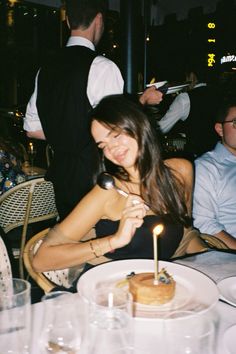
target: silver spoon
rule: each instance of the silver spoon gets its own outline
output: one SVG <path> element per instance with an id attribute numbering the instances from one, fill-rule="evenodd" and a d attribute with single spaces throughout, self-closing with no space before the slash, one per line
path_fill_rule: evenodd
<path id="1" fill-rule="evenodd" d="M 127 193 L 121 189 L 116 186 L 115 183 L 114 178 L 109 174 L 105 172 L 103 172 L 98 176 L 97 183 L 101 188 L 108 190 L 114 188 L 120 194 L 126 197 L 128 197 L 128 193 Z"/>
<path id="2" fill-rule="evenodd" d="M 116 186 L 114 178 L 109 174 L 107 172 L 103 172 L 98 176 L 97 180 L 97 184 L 102 188 L 107 190 L 112 189 L 114 188 L 118 193 L 126 197 L 128 197 L 129 194 Z M 134 199 L 132 202 L 133 206 L 134 205 L 141 203 L 139 201 Z M 145 206 L 148 211 L 149 207 L 145 202 Z"/>

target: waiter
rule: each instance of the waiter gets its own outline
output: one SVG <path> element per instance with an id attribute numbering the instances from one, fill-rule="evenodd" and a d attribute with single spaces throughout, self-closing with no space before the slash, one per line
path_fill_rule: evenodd
<path id="1" fill-rule="evenodd" d="M 51 146 L 54 152 L 54 156 L 46 175 L 46 179 L 52 181 L 54 186 L 57 207 L 61 220 L 66 217 L 78 202 L 91 188 L 93 184 L 92 175 L 96 171 L 97 151 L 90 133 L 89 112 L 104 96 L 123 93 L 124 82 L 119 69 L 114 62 L 104 57 L 96 54 L 95 48 L 102 36 L 104 28 L 104 16 L 106 9 L 106 0 L 66 0 L 67 21 L 71 34 L 66 46 L 46 61 L 38 71 L 35 82 L 35 89 L 27 106 L 24 127 L 28 137 L 46 140 Z M 143 104 L 159 103 L 162 99 L 162 94 L 153 87 L 145 91 L 139 100 Z"/>
<path id="2" fill-rule="evenodd" d="M 54 156 L 46 175 L 46 179 L 51 180 L 54 185 L 57 207 L 61 220 L 69 213 L 77 203 L 92 187 L 92 178 L 96 165 L 96 149 L 92 138 L 90 134 L 88 113 L 103 97 L 109 94 L 118 94 L 123 92 L 123 80 L 119 69 L 113 62 L 102 56 L 97 56 L 95 48 L 103 34 L 104 24 L 104 16 L 106 9 L 106 0 L 66 0 L 67 21 L 71 34 L 66 46 L 46 61 L 37 74 L 34 92 L 27 106 L 24 128 L 27 132 L 28 137 L 47 140 L 53 149 Z"/>

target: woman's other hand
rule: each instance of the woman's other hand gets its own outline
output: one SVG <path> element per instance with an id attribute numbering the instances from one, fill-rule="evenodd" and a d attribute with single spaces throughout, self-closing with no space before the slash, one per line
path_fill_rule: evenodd
<path id="1" fill-rule="evenodd" d="M 143 219 L 145 216 L 147 211 L 147 207 L 145 205 L 143 200 L 138 196 L 134 195 L 130 195 L 127 197 L 127 201 L 123 211 L 118 230 L 115 234 L 112 239 L 112 244 L 114 248 L 120 248 L 128 244 L 131 240 L 135 232 L 136 228 L 139 228 L 143 223 Z"/>

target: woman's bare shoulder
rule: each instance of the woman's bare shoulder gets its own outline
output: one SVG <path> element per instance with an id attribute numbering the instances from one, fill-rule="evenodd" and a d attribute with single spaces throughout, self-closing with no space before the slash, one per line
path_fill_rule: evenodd
<path id="1" fill-rule="evenodd" d="M 97 185 L 96 184 L 93 188 L 86 196 L 81 202 L 83 204 L 87 204 L 86 205 L 98 210 L 102 214 L 102 218 L 109 218 L 113 219 L 119 216 L 120 218 L 120 213 L 124 206 L 125 201 L 125 197 L 121 196 L 116 190 L 117 189 L 112 189 L 106 190 Z"/>
<path id="2" fill-rule="evenodd" d="M 79 204 L 85 204 L 96 205 L 100 207 L 110 203 L 112 201 L 116 201 L 117 197 L 117 193 L 115 189 L 113 189 L 107 190 L 102 188 L 98 185 L 95 185 L 87 194 L 81 201 Z"/>
<path id="3" fill-rule="evenodd" d="M 117 201 L 119 201 L 119 197 L 118 193 L 114 190 L 107 190 L 103 189 L 97 185 L 95 185 L 76 206 L 71 212 L 65 219 L 61 221 L 60 226 L 61 231 L 66 235 L 70 235 L 71 238 L 77 240 L 81 239 L 100 219 L 106 218 L 116 220 L 120 215 L 120 211 L 117 205 Z"/>
<path id="4" fill-rule="evenodd" d="M 182 174 L 183 175 L 190 173 L 193 171 L 193 164 L 189 160 L 182 158 L 169 158 L 164 161 L 165 165 L 172 169 L 173 170 Z"/>

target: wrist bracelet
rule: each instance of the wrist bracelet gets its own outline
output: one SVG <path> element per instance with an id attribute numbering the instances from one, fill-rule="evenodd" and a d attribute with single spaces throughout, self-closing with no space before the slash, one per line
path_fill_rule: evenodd
<path id="1" fill-rule="evenodd" d="M 101 249 L 100 244 L 98 240 L 94 240 L 89 242 L 91 250 L 95 256 L 96 257 L 98 258 L 99 257 L 103 255 L 104 254 Z"/>

